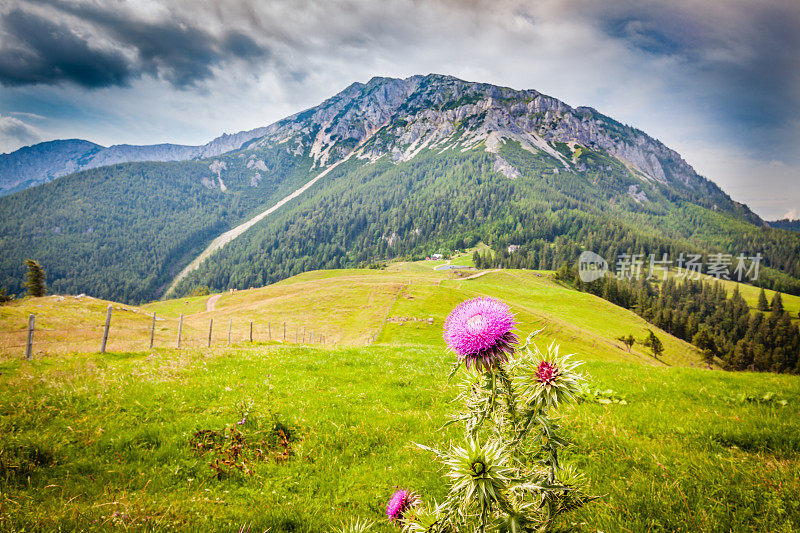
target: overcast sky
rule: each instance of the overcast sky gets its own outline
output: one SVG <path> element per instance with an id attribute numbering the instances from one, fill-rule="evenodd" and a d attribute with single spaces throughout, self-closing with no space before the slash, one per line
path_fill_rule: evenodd
<path id="1" fill-rule="evenodd" d="M 352 83 L 378 75 L 401 77 L 434 72 L 521 89 L 533 88 L 576 106 L 584 104 L 641 129 L 677 150 L 700 172 L 767 219 L 800 216 L 800 4 L 795 0 L 710 0 L 656 1 L 626 0 L 432 1 L 383 0 L 242 0 L 32 1 L 4 0 L 0 6 L 0 153 L 45 140 L 80 137 L 100 144 L 205 143 L 216 136 L 265 125 L 322 101 Z"/>

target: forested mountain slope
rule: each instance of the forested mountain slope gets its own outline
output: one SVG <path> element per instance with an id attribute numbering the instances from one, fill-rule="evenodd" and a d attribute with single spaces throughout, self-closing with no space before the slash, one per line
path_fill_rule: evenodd
<path id="1" fill-rule="evenodd" d="M 44 265 L 52 293 L 85 293 L 104 298 L 114 298 L 128 302 L 140 302 L 154 299 L 165 290 L 171 278 L 210 240 L 262 204 L 282 195 L 306 177 L 309 160 L 278 153 L 263 155 L 262 162 L 274 171 L 256 182 L 237 169 L 235 160 L 229 162 L 230 172 L 219 168 L 219 176 L 209 167 L 221 167 L 225 160 L 160 163 L 130 163 L 85 171 L 0 199 L 4 215 L 0 221 L 0 286 L 10 287 L 12 292 L 20 291 L 24 272 L 22 258 L 34 257 Z"/>
<path id="2" fill-rule="evenodd" d="M 431 74 L 403 79 L 375 78 L 366 84 L 356 83 L 318 106 L 263 128 L 263 136 L 232 152 L 198 161 L 124 164 L 81 172 L 0 200 L 0 209 L 11 214 L 0 221 L 0 285 L 19 292 L 22 260 L 29 256 L 40 260 L 48 270 L 53 289 L 137 302 L 160 297 L 171 279 L 216 236 L 255 215 L 335 163 L 350 158 L 300 196 L 209 257 L 178 286 L 178 293 L 203 284 L 219 289 L 260 285 L 309 269 L 346 266 L 400 256 L 421 256 L 432 251 L 461 248 L 481 240 L 499 249 L 513 244 L 538 267 L 554 268 L 586 248 L 610 254 L 618 251 L 762 253 L 769 268 L 763 282 L 786 291 L 800 291 L 799 234 L 769 228 L 745 206 L 734 202 L 712 182 L 700 176 L 676 153 L 655 139 L 588 108 L 575 108 L 533 90 L 521 91 Z"/>
<path id="3" fill-rule="evenodd" d="M 650 200 L 646 205 L 627 194 L 627 182 L 615 184 L 604 173 L 554 174 L 550 171 L 557 163 L 543 161 L 517 145 L 502 146 L 498 154 L 521 170 L 519 178 L 509 179 L 494 169 L 496 155 L 484 151 L 421 153 L 412 161 L 397 166 L 384 160 L 365 166 L 349 161 L 287 211 L 263 221 L 205 262 L 178 287 L 179 294 L 201 284 L 219 289 L 258 286 L 310 269 L 332 268 L 369 263 L 392 257 L 421 258 L 436 252 L 467 248 L 481 241 L 491 243 L 498 258 L 505 251 L 505 264 L 499 260 L 495 266 L 556 269 L 565 261 L 575 261 L 583 249 L 592 249 L 613 260 L 618 254 L 632 251 L 677 257 L 680 252 L 695 253 L 735 247 L 734 231 L 749 232 L 761 247 L 763 231 L 731 214 L 715 212 L 681 200 L 671 200 L 667 186 L 654 184 L 646 189 Z M 781 284 L 785 292 L 795 286 L 794 278 L 767 268 L 761 280 Z M 784 258 L 787 269 L 793 267 L 792 256 L 775 256 L 775 262 Z M 511 244 L 519 246 L 512 255 L 505 250 Z"/>

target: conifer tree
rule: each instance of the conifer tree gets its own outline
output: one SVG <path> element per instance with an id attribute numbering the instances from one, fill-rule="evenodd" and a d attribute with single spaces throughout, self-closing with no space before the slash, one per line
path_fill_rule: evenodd
<path id="1" fill-rule="evenodd" d="M 656 358 L 660 357 L 664 351 L 663 343 L 652 331 L 648 329 L 648 337 L 641 343 L 650 348 L 653 354 Z"/>
<path id="2" fill-rule="evenodd" d="M 709 332 L 707 328 L 703 327 L 697 332 L 692 339 L 693 344 L 703 351 L 706 363 L 711 364 L 717 351 L 716 344 L 713 337 Z"/>
<path id="3" fill-rule="evenodd" d="M 753 354 L 749 344 L 746 340 L 742 339 L 735 345 L 732 361 L 730 363 L 733 368 L 743 370 L 748 368 L 753 363 Z"/>
<path id="4" fill-rule="evenodd" d="M 782 315 L 784 311 L 781 294 L 780 292 L 776 292 L 771 302 L 770 307 L 772 314 L 778 316 Z"/>
<path id="5" fill-rule="evenodd" d="M 758 311 L 767 311 L 770 309 L 763 286 L 760 291 L 757 307 Z"/>
<path id="6" fill-rule="evenodd" d="M 47 290 L 46 283 L 46 276 L 41 264 L 37 261 L 30 259 L 26 259 L 25 264 L 27 268 L 26 281 L 23 285 L 27 288 L 28 295 L 35 297 L 40 297 L 46 295 Z"/>

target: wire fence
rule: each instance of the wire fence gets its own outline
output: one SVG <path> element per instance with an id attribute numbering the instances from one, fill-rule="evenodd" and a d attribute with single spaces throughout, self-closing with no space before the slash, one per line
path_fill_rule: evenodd
<path id="1" fill-rule="evenodd" d="M 132 313 L 127 309 L 109 307 L 105 313 L 93 313 L 79 321 L 61 325 L 53 317 L 31 315 L 15 329 L 0 329 L 0 354 L 7 357 L 32 357 L 74 352 L 132 352 L 163 348 L 178 349 L 193 349 L 245 343 L 272 343 L 303 345 L 318 345 L 333 344 L 332 339 L 320 328 L 291 322 L 267 319 L 245 320 L 238 318 L 161 317 L 156 314 Z"/>

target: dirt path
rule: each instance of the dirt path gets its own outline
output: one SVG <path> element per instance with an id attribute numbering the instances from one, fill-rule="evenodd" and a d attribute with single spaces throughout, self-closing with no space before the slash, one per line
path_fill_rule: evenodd
<path id="1" fill-rule="evenodd" d="M 279 201 L 271 207 L 262 212 L 240 225 L 218 236 L 208 245 L 204 251 L 180 272 L 173 280 L 169 287 L 164 294 L 165 297 L 170 294 L 181 280 L 192 271 L 197 270 L 202 263 L 213 253 L 232 241 L 269 215 L 274 212 L 285 204 L 301 195 L 318 181 L 338 166 L 348 160 L 353 154 L 352 152 L 350 155 L 327 168 L 315 177 L 299 188 Z"/>
<path id="2" fill-rule="evenodd" d="M 462 279 L 465 280 L 469 280 L 478 278 L 491 273 L 498 272 L 501 270 L 499 269 L 494 269 L 492 270 L 486 270 L 465 278 Z"/>
<path id="3" fill-rule="evenodd" d="M 216 309 L 216 305 L 217 301 L 221 298 L 222 294 L 216 294 L 209 297 L 206 303 L 206 311 L 213 311 Z"/>

